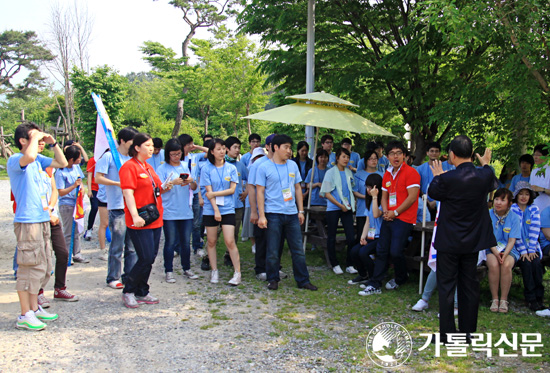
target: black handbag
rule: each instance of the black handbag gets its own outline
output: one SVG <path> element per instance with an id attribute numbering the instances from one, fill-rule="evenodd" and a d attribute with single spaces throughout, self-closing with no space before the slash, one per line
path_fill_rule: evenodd
<path id="1" fill-rule="evenodd" d="M 137 209 L 139 215 L 145 222 L 144 226 L 146 226 L 152 223 L 158 219 L 159 219 L 160 215 L 160 214 L 156 205 L 157 204 L 149 204 Z"/>

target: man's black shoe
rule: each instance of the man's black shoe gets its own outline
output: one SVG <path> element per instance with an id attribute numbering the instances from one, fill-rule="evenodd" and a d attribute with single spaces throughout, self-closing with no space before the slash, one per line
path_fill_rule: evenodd
<path id="1" fill-rule="evenodd" d="M 201 270 L 206 271 L 212 270 L 211 269 L 208 256 L 204 256 L 202 259 L 201 266 Z"/>
<path id="2" fill-rule="evenodd" d="M 543 305 L 537 301 L 530 301 L 528 305 L 529 309 L 534 312 L 545 309 L 544 305 Z"/>
<path id="3" fill-rule="evenodd" d="M 319 289 L 316 286 L 310 283 L 308 283 L 304 285 L 300 287 L 300 288 L 312 291 L 316 291 Z"/>
<path id="4" fill-rule="evenodd" d="M 268 289 L 271 290 L 278 290 L 278 282 L 276 281 L 271 281 L 267 286 Z"/>

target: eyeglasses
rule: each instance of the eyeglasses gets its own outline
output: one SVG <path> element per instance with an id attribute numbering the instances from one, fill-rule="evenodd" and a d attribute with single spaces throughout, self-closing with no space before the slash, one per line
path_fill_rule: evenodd
<path id="1" fill-rule="evenodd" d="M 398 157 L 403 155 L 404 153 L 401 151 L 398 151 L 394 152 L 389 152 L 388 155 L 390 157 Z"/>
<path id="2" fill-rule="evenodd" d="M 181 157 L 182 153 L 183 152 L 179 152 L 175 153 L 170 153 L 170 157 Z"/>

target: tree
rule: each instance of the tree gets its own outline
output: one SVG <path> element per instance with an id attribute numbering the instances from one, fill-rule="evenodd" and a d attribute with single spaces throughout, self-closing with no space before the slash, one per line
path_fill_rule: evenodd
<path id="1" fill-rule="evenodd" d="M 94 68 L 90 74 L 74 66 L 70 78 L 75 90 L 76 118 L 76 126 L 79 131 L 84 143 L 89 146 L 95 142 L 95 133 L 97 117 L 97 111 L 91 97 L 92 91 L 101 97 L 107 112 L 113 124 L 115 131 L 123 127 L 123 114 L 126 102 L 128 87 L 127 79 L 122 76 L 115 70 L 106 65 Z"/>
<path id="2" fill-rule="evenodd" d="M 475 136 L 499 129 L 504 113 L 503 100 L 516 94 L 512 90 L 502 91 L 500 85 L 491 73 L 504 63 L 499 56 L 499 49 L 504 43 L 499 35 L 486 36 L 456 44 L 455 39 L 461 30 L 449 33 L 433 27 L 426 12 L 428 5 L 438 1 L 381 0 L 376 2 L 344 0 L 317 3 L 316 12 L 316 89 L 329 91 L 360 105 L 363 113 L 376 113 L 381 119 L 376 122 L 383 125 L 388 121 L 394 121 L 397 113 L 401 118 L 401 126 L 407 123 L 412 127 L 413 149 L 417 164 L 423 160 L 425 145 L 431 141 L 446 142 L 459 128 L 475 130 Z M 276 46 L 268 51 L 260 68 L 269 75 L 270 81 L 289 93 L 302 93 L 305 87 L 306 9 L 307 1 L 253 0 L 245 9 L 238 20 L 243 31 L 261 35 L 262 41 Z M 403 133 L 402 129 L 392 133 L 399 135 Z M 461 1 L 462 4 L 478 2 Z M 453 4 L 459 1 L 448 1 Z"/>
<path id="3" fill-rule="evenodd" d="M 43 84 L 44 80 L 39 71 L 40 64 L 47 61 L 51 61 L 54 57 L 51 53 L 38 39 L 35 32 L 31 31 L 24 31 L 7 30 L 0 34 L 0 94 L 19 92 L 40 88 Z M 21 84 L 15 85 L 12 81 L 13 77 L 23 71 L 27 73 Z"/>
<path id="4" fill-rule="evenodd" d="M 81 9 L 77 6 L 77 2 L 74 2 L 72 7 L 65 8 L 59 3 L 54 4 L 51 9 L 50 22 L 50 37 L 49 46 L 58 55 L 49 66 L 50 70 L 59 83 L 63 85 L 65 105 L 63 109 L 59 104 L 59 111 L 63 119 L 66 130 L 70 133 L 72 138 L 77 138 L 76 128 L 74 126 L 75 122 L 74 91 L 71 85 L 70 76 L 73 66 L 77 66 L 82 71 L 89 72 L 89 58 L 87 48 L 91 35 L 93 27 L 93 19 L 88 15 L 87 8 Z"/>

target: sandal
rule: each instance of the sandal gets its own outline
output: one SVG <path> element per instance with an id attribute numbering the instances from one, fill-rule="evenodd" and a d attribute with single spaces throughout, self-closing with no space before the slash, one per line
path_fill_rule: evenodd
<path id="1" fill-rule="evenodd" d="M 508 312 L 508 308 L 509 302 L 506 300 L 502 300 L 500 301 L 499 310 L 497 310 L 501 313 L 506 313 Z"/>
<path id="2" fill-rule="evenodd" d="M 497 299 L 493 299 L 490 307 L 490 311 L 493 312 L 498 312 L 499 310 L 499 300 Z"/>

